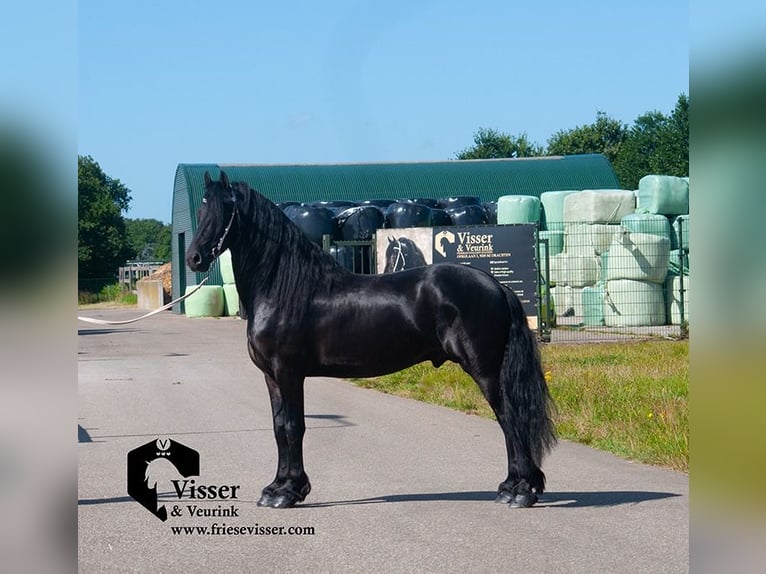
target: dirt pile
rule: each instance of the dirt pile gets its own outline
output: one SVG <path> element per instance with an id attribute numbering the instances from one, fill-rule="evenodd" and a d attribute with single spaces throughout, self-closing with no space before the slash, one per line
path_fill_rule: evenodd
<path id="1" fill-rule="evenodd" d="M 164 296 L 164 302 L 167 303 L 172 299 L 172 270 L 171 263 L 169 262 L 160 267 L 151 274 L 142 280 L 161 280 Z"/>

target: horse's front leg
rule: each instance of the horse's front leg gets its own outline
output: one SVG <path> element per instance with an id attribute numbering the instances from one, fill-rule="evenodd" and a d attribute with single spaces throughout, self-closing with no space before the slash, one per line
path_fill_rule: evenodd
<path id="1" fill-rule="evenodd" d="M 272 410 L 274 431 L 278 453 L 277 472 L 274 481 L 264 489 L 257 505 L 277 508 L 291 507 L 304 500 L 311 490 L 310 482 L 304 470 L 302 446 L 305 430 L 303 378 L 297 377 L 280 376 L 278 381 L 266 374 L 266 381 L 269 391 Z"/>

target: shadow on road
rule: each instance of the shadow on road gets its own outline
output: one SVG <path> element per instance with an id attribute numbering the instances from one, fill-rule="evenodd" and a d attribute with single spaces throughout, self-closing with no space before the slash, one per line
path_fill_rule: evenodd
<path id="1" fill-rule="evenodd" d="M 608 507 L 633 504 L 681 496 L 675 493 L 632 491 L 607 491 L 605 492 L 547 492 L 541 496 L 540 501 L 532 508 L 559 507 L 573 508 L 596 507 Z M 476 501 L 481 502 L 493 501 L 496 495 L 495 491 L 466 491 L 460 492 L 425 493 L 387 495 L 362 499 L 301 504 L 295 508 L 322 508 L 339 506 L 390 503 L 457 501 L 462 502 Z M 128 502 L 133 500 L 128 496 L 96 499 L 80 499 L 77 504 L 83 506 Z M 176 499 L 174 493 L 164 492 L 158 494 L 158 500 Z M 255 502 L 241 500 L 240 503 Z"/>
<path id="2" fill-rule="evenodd" d="M 605 492 L 547 492 L 543 494 L 535 507 L 606 507 L 638 503 L 680 496 L 675 493 L 635 491 L 607 491 Z M 300 508 L 316 508 L 336 506 L 390 503 L 451 501 L 493 501 L 497 493 L 493 491 L 467 491 L 465 492 L 451 492 L 387 495 L 362 499 L 304 504 Z"/>

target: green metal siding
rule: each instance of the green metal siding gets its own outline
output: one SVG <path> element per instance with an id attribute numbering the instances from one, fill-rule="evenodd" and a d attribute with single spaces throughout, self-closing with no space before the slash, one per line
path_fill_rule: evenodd
<path id="1" fill-rule="evenodd" d="M 180 296 L 178 273 L 185 272 L 187 285 L 193 285 L 202 279 L 203 275 L 189 272 L 177 251 L 178 233 L 185 233 L 187 246 L 196 228 L 196 213 L 204 193 L 203 175 L 207 170 L 215 180 L 223 168 L 231 181 L 243 181 L 274 202 L 290 201 L 309 202 L 320 200 L 335 200 L 394 199 L 424 197 L 436 198 L 463 195 L 478 196 L 483 201 L 494 201 L 504 195 L 539 195 L 545 191 L 595 189 L 619 189 L 619 183 L 610 162 L 601 154 L 486 160 L 459 160 L 428 162 L 309 165 L 179 164 L 175 179 L 172 222 L 173 230 L 173 297 Z M 210 284 L 222 284 L 217 265 L 211 275 Z"/>
<path id="2" fill-rule="evenodd" d="M 359 200 L 372 198 L 443 197 L 459 195 L 477 195 L 484 201 L 496 200 L 499 196 L 511 194 L 539 195 L 543 192 L 566 189 L 618 189 L 620 184 L 610 164 L 603 155 L 590 155 L 488 160 L 458 160 L 438 162 L 383 164 L 275 165 L 180 164 L 186 174 L 192 200 L 199 201 L 203 192 L 203 174 L 207 169 L 215 179 L 222 168 L 232 180 L 244 181 L 273 201 Z"/>
<path id="3" fill-rule="evenodd" d="M 186 286 L 198 284 L 206 274 L 191 272 L 184 261 L 185 254 L 180 252 L 178 242 L 179 234 L 185 234 L 185 246 L 189 245 L 196 229 L 196 213 L 201 201 L 202 195 L 201 186 L 190 185 L 196 176 L 196 168 L 202 166 L 195 166 L 190 176 L 189 169 L 190 165 L 180 164 L 177 169 L 175 179 L 173 198 L 172 225 L 172 263 L 171 267 L 172 279 L 172 298 L 176 299 L 182 295 L 182 289 L 181 272 L 184 276 Z M 219 285 L 223 283 L 218 264 L 214 264 L 208 284 Z M 173 306 L 173 311 L 177 313 L 183 312 L 183 302 Z M 217 166 L 213 164 L 206 167 L 212 170 L 217 170 Z"/>

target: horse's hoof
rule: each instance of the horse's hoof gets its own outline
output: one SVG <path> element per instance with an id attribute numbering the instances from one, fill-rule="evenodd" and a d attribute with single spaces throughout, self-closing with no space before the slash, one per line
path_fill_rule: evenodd
<path id="1" fill-rule="evenodd" d="M 274 497 L 270 506 L 273 508 L 290 508 L 296 505 L 296 503 L 301 502 L 294 495 L 290 494 L 282 494 Z"/>
<path id="2" fill-rule="evenodd" d="M 311 486 L 307 483 L 297 492 L 286 486 L 274 489 L 265 489 L 257 503 L 258 507 L 285 508 L 289 508 L 294 506 L 298 503 L 302 502 L 311 490 Z"/>
<path id="3" fill-rule="evenodd" d="M 515 496 L 509 492 L 505 491 L 500 491 L 494 501 L 496 503 L 508 504 L 512 502 Z"/>
<path id="4" fill-rule="evenodd" d="M 533 506 L 538 500 L 537 495 L 531 492 L 515 495 L 509 505 L 512 508 L 527 508 Z"/>

